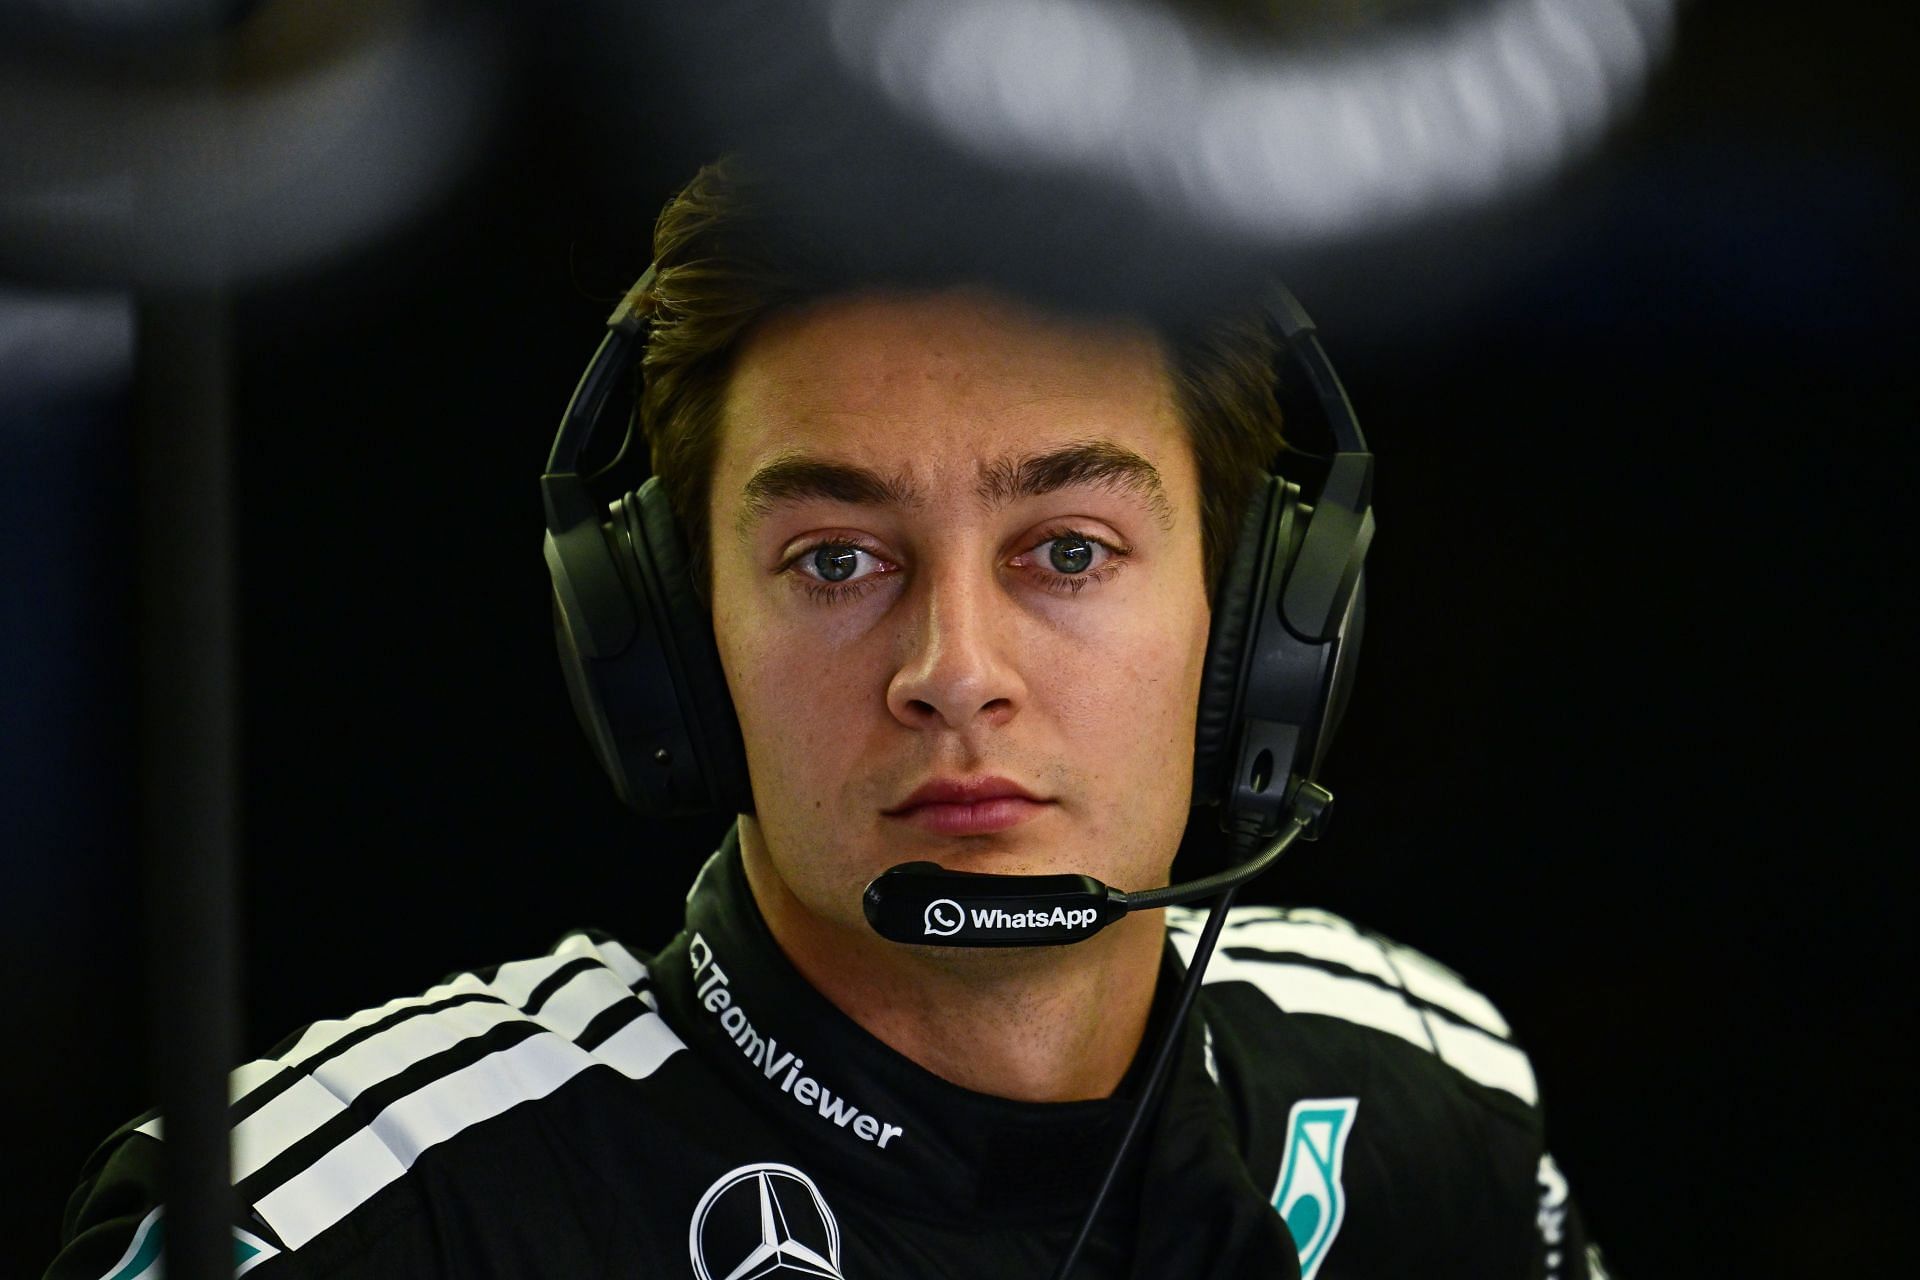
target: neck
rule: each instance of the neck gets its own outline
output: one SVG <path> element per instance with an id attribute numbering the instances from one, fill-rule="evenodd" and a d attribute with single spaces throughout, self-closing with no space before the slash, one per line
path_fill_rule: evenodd
<path id="1" fill-rule="evenodd" d="M 1056 1102 L 1108 1097 L 1126 1074 L 1143 1039 L 1165 942 L 1162 912 L 1144 912 L 1118 922 L 1087 941 L 1063 947 L 973 949 L 912 947 L 886 941 L 866 929 L 824 919 L 798 901 L 770 863 L 755 823 L 741 822 L 740 847 L 748 884 L 773 937 L 807 982 L 874 1037 L 933 1074 L 972 1091 L 1023 1101 Z"/>

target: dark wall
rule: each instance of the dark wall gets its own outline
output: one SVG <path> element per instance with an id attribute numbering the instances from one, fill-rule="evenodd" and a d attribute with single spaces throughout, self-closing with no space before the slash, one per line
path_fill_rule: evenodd
<path id="1" fill-rule="evenodd" d="M 1647 110 L 1600 159 L 1510 213 L 1511 245 L 1461 288 L 1425 290 L 1417 273 L 1308 298 L 1380 453 L 1380 511 L 1361 684 L 1327 777 L 1341 801 L 1333 833 L 1259 884 L 1255 898 L 1325 904 L 1431 952 L 1492 994 L 1535 1054 L 1559 1159 L 1622 1274 L 1867 1274 L 1897 1236 L 1898 1128 L 1913 1119 L 1899 1081 L 1914 946 L 1891 888 L 1906 658 L 1903 558 L 1914 402 L 1905 349 L 1915 181 L 1892 32 L 1780 4 L 1694 7 Z M 574 726 L 552 655 L 534 476 L 606 309 L 644 264 L 652 214 L 705 148 L 664 96 L 644 134 L 599 120 L 568 83 L 565 32 L 530 49 L 516 106 L 484 169 L 403 232 L 324 270 L 250 289 L 237 302 L 244 615 L 246 1051 L 257 1054 L 294 1026 L 426 987 L 453 969 L 528 954 L 580 922 L 650 945 L 666 937 L 715 824 L 642 830 L 619 809 Z M 2 1070 L 12 1113 L 0 1247 L 9 1270 L 31 1272 L 53 1252 L 59 1204 L 93 1141 L 148 1104 L 134 854 L 125 408 L 108 395 L 55 434 L 8 435 L 8 664 L 21 731 L 8 730 L 7 985 L 25 1009 Z"/>

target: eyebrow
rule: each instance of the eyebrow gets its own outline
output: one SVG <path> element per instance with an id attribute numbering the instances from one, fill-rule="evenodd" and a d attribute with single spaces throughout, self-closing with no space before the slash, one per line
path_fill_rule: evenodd
<path id="1" fill-rule="evenodd" d="M 975 492 L 982 505 L 990 510 L 1017 500 L 1045 495 L 1068 487 L 1094 485 L 1131 493 L 1143 500 L 1165 529 L 1172 526 L 1173 509 L 1157 468 L 1139 453 L 1106 440 L 1081 440 L 1038 454 L 1004 456 L 980 461 Z M 867 506 L 925 507 L 925 496 L 908 475 L 884 476 L 869 468 L 790 451 L 764 464 L 746 481 L 738 527 L 742 534 L 779 505 L 815 499 Z"/>

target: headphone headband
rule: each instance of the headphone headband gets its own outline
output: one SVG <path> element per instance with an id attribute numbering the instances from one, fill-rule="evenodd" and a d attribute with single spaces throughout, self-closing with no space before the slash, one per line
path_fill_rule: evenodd
<path id="1" fill-rule="evenodd" d="M 606 321 L 608 330 L 569 402 L 541 479 L 548 532 L 559 535 L 596 515 L 591 498 L 578 474 L 578 459 L 588 445 L 619 379 L 632 362 L 632 354 L 643 338 L 647 296 L 657 275 L 657 266 L 651 265 L 625 294 Z"/>
<path id="2" fill-rule="evenodd" d="M 1262 306 L 1270 325 L 1283 338 L 1282 351 L 1310 387 L 1333 436 L 1338 453 L 1369 454 L 1369 450 L 1346 391 L 1320 343 L 1317 327 L 1291 291 L 1277 281 L 1270 282 Z"/>

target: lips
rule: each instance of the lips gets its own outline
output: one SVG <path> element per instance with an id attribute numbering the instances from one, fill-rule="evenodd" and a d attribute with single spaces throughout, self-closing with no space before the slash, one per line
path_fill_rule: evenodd
<path id="1" fill-rule="evenodd" d="M 1011 780 L 995 776 L 970 779 L 935 779 L 925 783 L 894 808 L 885 812 L 897 814 L 917 806 L 931 804 L 969 804 L 1008 797 L 1034 800 L 1032 793 Z"/>
<path id="2" fill-rule="evenodd" d="M 937 834 L 958 835 L 987 834 L 1007 829 L 1040 815 L 1053 801 L 1039 799 L 1017 783 L 997 776 L 972 779 L 935 779 L 919 787 L 898 806 L 884 811 L 885 815 Z"/>

